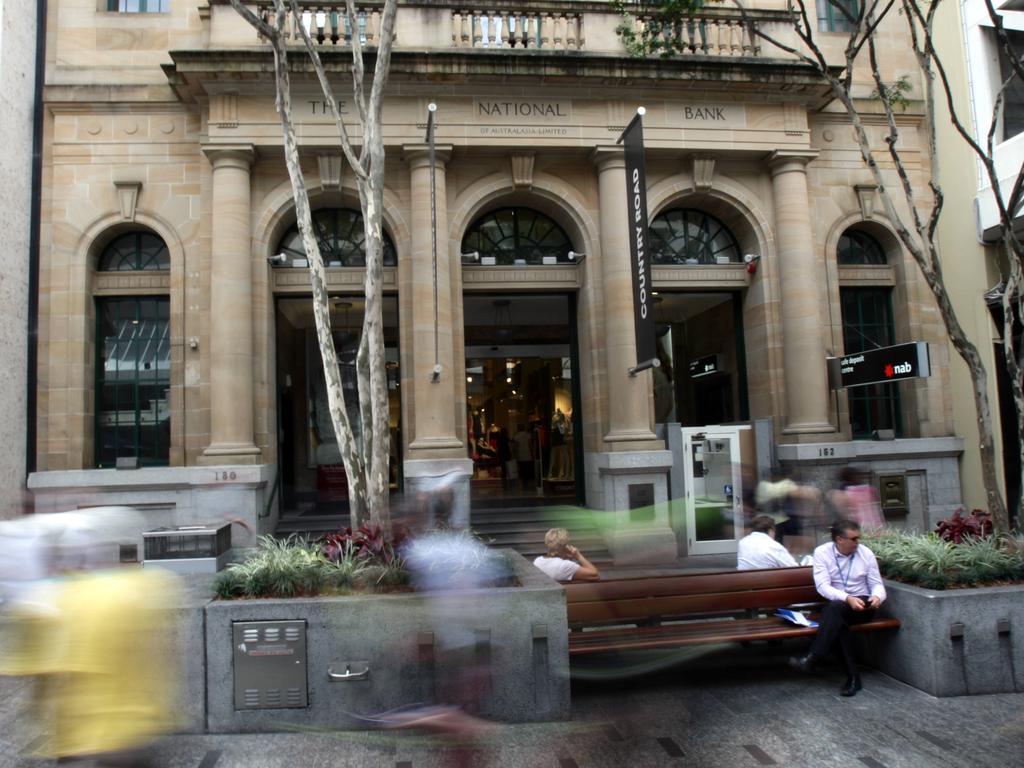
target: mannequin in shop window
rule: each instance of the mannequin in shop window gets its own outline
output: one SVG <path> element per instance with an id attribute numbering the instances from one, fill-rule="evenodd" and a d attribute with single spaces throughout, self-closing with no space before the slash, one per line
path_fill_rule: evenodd
<path id="1" fill-rule="evenodd" d="M 551 449 L 551 464 L 549 468 L 549 479 L 564 479 L 568 470 L 568 454 L 566 442 L 566 437 L 569 430 L 569 422 L 565 415 L 560 408 L 556 408 L 555 412 L 552 417 L 550 437 Z"/>
<path id="2" fill-rule="evenodd" d="M 566 429 L 564 437 L 565 447 L 565 464 L 566 468 L 563 477 L 570 480 L 574 478 L 574 461 L 573 438 L 573 433 L 572 410 L 565 417 L 565 423 Z"/>

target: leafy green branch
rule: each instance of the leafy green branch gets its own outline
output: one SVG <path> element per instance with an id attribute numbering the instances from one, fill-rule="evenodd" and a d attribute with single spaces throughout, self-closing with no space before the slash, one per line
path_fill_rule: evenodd
<path id="1" fill-rule="evenodd" d="M 705 5 L 705 0 L 665 0 L 661 2 L 629 2 L 625 0 L 613 0 L 612 7 L 622 18 L 616 30 L 629 56 L 638 57 L 657 55 L 667 57 L 683 52 L 687 45 L 683 30 L 693 13 Z"/>
<path id="2" fill-rule="evenodd" d="M 908 96 L 912 89 L 908 74 L 903 74 L 891 84 L 881 84 L 871 94 L 871 99 L 882 101 L 889 104 L 892 108 L 898 108 L 902 111 L 906 110 L 910 102 Z"/>

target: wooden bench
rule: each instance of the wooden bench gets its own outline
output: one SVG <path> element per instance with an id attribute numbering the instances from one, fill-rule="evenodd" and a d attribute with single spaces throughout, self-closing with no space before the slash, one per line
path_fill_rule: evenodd
<path id="1" fill-rule="evenodd" d="M 808 616 L 814 620 L 823 600 L 814 587 L 811 567 L 673 575 L 565 584 L 568 617 L 570 656 L 619 651 L 811 636 L 817 629 L 793 624 L 772 614 L 776 609 L 794 606 L 811 607 Z M 877 617 L 870 622 L 854 626 L 854 630 L 860 632 L 899 628 L 899 619 Z"/>

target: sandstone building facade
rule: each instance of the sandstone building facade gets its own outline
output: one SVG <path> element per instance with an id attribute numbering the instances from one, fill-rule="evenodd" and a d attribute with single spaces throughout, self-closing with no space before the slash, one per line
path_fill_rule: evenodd
<path id="1" fill-rule="evenodd" d="M 0 520 L 23 513 L 23 492 L 26 469 L 26 395 L 28 387 L 26 330 L 29 316 L 30 222 L 32 200 L 33 130 L 36 54 L 38 43 L 35 4 L 24 0 L 11 0 L 0 7 L 0 135 L 4 136 L 6 150 L 0 158 L 0 210 L 4 211 L 0 226 L 4 247 L 0 254 L 3 277 L 0 281 L 0 300 L 3 306 L 4 327 L 0 335 L 0 349 L 8 369 L 0 392 L 0 492 Z"/>
<path id="2" fill-rule="evenodd" d="M 728 8 L 707 9 L 694 26 L 691 53 L 672 61 L 629 58 L 615 30 L 620 21 L 607 2 L 503 2 L 487 13 L 443 0 L 401 3 L 384 118 L 387 156 L 385 325 L 392 410 L 393 486 L 410 490 L 445 472 L 455 472 L 464 505 L 496 498 L 576 500 L 628 523 L 631 506 L 657 505 L 644 530 L 693 548 L 695 520 L 660 503 L 684 493 L 669 478 L 682 456 L 671 451 L 678 426 L 756 425 L 740 443 L 748 479 L 778 464 L 825 483 L 843 463 L 862 463 L 892 485 L 894 518 L 922 528 L 960 501 L 946 341 L 929 292 L 886 220 L 846 119 L 806 67 L 755 39 L 746 23 L 788 36 L 782 4 L 766 3 L 745 22 Z M 38 472 L 29 479 L 41 508 L 113 502 L 138 504 L 154 525 L 202 520 L 229 510 L 260 531 L 273 530 L 281 515 L 312 514 L 345 497 L 336 448 L 324 424 L 307 278 L 281 146 L 268 46 L 221 0 L 129 0 L 97 8 L 96 0 L 56 0 L 49 7 L 40 335 Z M 336 345 L 350 363 L 362 314 L 358 199 L 314 79 L 296 74 L 292 100 L 306 175 L 327 257 Z M 629 376 L 635 361 L 624 165 L 619 133 L 643 104 L 660 370 Z M 824 358 L 911 340 L 930 344 L 931 377 L 856 390 L 829 390 Z M 322 3 L 313 19 L 344 110 L 351 109 L 344 24 Z M 927 145 L 918 133 L 919 101 L 899 117 L 905 143 L 919 150 L 915 184 L 926 195 Z M 424 127 L 428 103 L 437 103 L 436 221 L 432 221 Z M 878 36 L 895 72 L 913 74 L 913 61 L 896 31 Z M 512 478 L 503 446 L 522 426 L 529 456 Z M 359 31 L 372 49 L 378 23 L 376 4 L 364 3 Z M 714 489 L 724 506 L 740 506 L 732 481 Z M 846 37 L 825 31 L 822 42 L 836 54 Z M 867 119 L 882 151 L 881 116 Z M 116 469 L 123 457 L 135 457 L 140 469 Z M 705 472 L 690 443 L 693 477 Z M 430 227 L 437 230 L 436 289 Z"/>

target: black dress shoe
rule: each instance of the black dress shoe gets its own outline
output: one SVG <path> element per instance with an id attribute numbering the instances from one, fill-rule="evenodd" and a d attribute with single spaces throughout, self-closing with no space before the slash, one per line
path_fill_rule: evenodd
<path id="1" fill-rule="evenodd" d="M 788 661 L 789 666 L 800 671 L 807 673 L 813 672 L 817 658 L 813 653 L 809 653 L 798 657 L 791 657 Z"/>
<path id="2" fill-rule="evenodd" d="M 854 675 L 849 677 L 848 677 L 846 682 L 840 690 L 840 694 L 845 697 L 853 697 L 858 691 L 862 690 L 862 684 L 859 675 Z"/>

